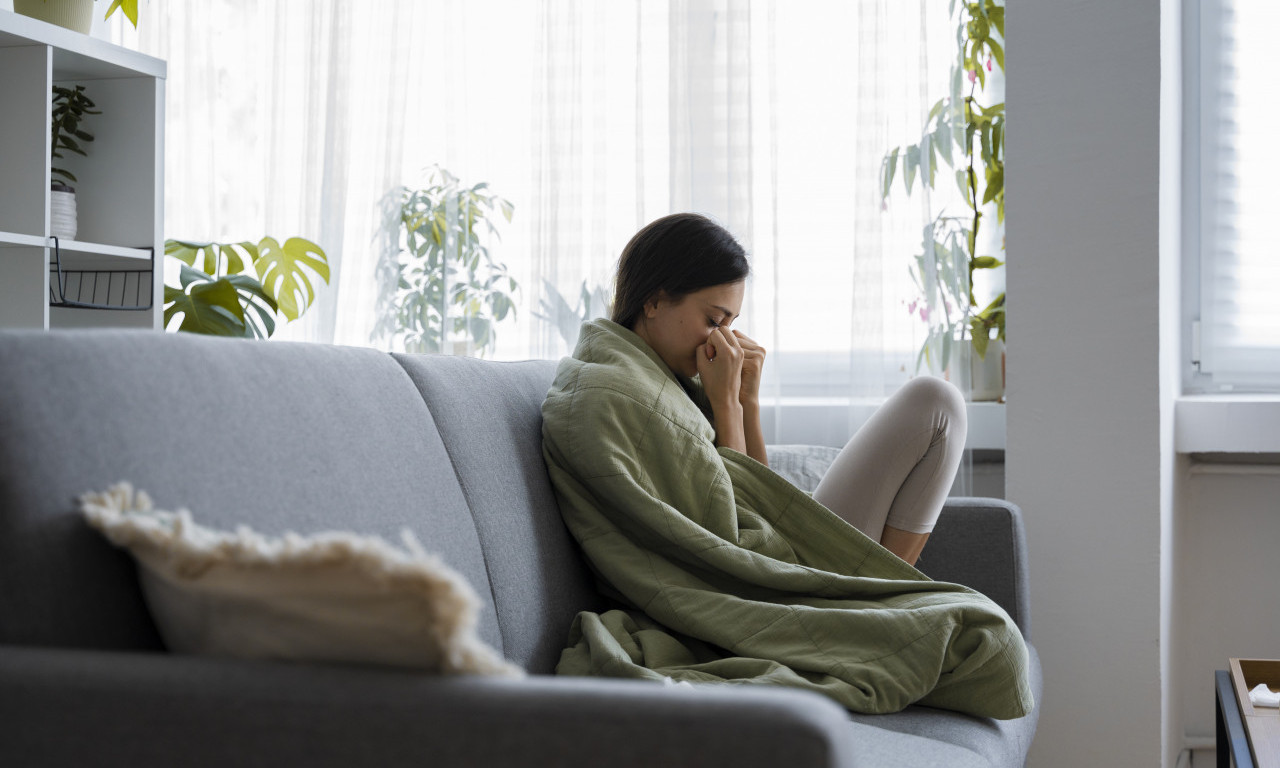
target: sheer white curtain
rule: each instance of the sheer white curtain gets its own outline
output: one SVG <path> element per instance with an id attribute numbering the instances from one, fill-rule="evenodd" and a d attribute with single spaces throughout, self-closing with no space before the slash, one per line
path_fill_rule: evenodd
<path id="1" fill-rule="evenodd" d="M 357 6 L 335 0 L 231 0 L 200 2 L 143 3 L 140 31 L 117 27 L 116 38 L 169 61 L 165 236 L 212 240 L 301 235 L 322 244 L 333 263 L 333 284 L 320 292 L 314 310 L 277 337 L 368 345 L 375 318 L 379 202 L 389 190 L 421 180 L 421 169 L 436 162 L 469 183 L 484 181 L 515 205 L 515 217 L 491 248 L 520 281 L 516 319 L 498 325 L 497 358 L 552 357 L 567 353 L 569 341 L 542 315 L 554 290 L 575 305 L 581 290 L 608 287 L 619 251 L 638 227 L 671 211 L 694 210 L 711 215 L 740 237 L 751 254 L 754 271 L 740 328 L 769 348 L 770 438 L 841 445 L 860 417 L 859 403 L 877 400 L 911 376 L 926 327 L 906 309 L 912 298 L 908 266 L 930 212 L 924 196 L 880 198 L 880 162 L 889 148 L 916 140 L 931 103 L 945 92 L 955 38 L 946 3 L 929 0 L 812 0 L 801 4 L 766 0 L 537 0 L 370 0 Z"/>

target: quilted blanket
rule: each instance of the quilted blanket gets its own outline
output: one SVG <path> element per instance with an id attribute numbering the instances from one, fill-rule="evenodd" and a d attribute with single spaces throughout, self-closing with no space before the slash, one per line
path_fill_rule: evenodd
<path id="1" fill-rule="evenodd" d="M 889 713 L 915 703 L 1001 719 L 1021 717 L 1032 709 L 1025 642 L 1012 619 L 992 601 L 965 586 L 932 581 L 762 464 L 732 449 L 718 448 L 698 381 L 676 376 L 637 334 L 606 319 L 585 323 L 574 355 L 562 361 L 543 407 L 543 451 L 565 523 L 580 544 L 602 590 L 627 608 L 600 613 L 582 612 L 575 618 L 556 673 L 699 682 L 785 685 L 822 692 L 856 713 Z"/>

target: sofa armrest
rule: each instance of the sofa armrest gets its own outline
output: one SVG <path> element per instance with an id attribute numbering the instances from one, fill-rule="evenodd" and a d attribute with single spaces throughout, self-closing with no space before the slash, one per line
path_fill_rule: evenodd
<path id="1" fill-rule="evenodd" d="M 0 763 L 11 765 L 181 766 L 394 766 L 605 765 L 615 768 L 661 765 L 734 766 L 855 766 L 856 729 L 889 733 L 850 723 L 843 709 L 818 694 L 779 688 L 728 686 L 669 686 L 637 681 L 536 676 L 521 680 L 468 677 L 430 677 L 401 671 L 347 666 L 253 662 L 163 654 L 0 646 Z"/>
<path id="2" fill-rule="evenodd" d="M 1025 534 L 1021 510 L 1016 505 L 1000 499 L 957 497 L 948 500 L 916 566 L 933 579 L 966 585 L 986 595 L 1007 611 L 1021 630 L 1026 639 L 1030 639 L 1029 582 Z"/>

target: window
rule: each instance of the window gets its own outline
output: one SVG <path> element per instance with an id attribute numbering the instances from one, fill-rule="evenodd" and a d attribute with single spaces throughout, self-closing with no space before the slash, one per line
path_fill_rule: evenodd
<path id="1" fill-rule="evenodd" d="M 1280 111 L 1275 99 L 1275 73 L 1280 63 L 1280 51 L 1275 42 L 1275 30 L 1280 27 L 1280 6 L 1260 0 L 1209 0 L 1187 3 L 1187 90 L 1184 101 L 1188 207 L 1192 224 L 1187 246 L 1191 259 L 1198 260 L 1199 280 L 1187 296 L 1191 314 L 1190 353 L 1193 364 L 1185 388 L 1194 393 L 1280 391 L 1280 238 L 1274 225 L 1280 200 L 1280 147 L 1274 139 Z"/>

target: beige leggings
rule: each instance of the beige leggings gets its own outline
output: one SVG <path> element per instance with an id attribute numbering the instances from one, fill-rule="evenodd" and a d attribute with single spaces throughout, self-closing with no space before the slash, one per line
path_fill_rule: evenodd
<path id="1" fill-rule="evenodd" d="M 930 377 L 916 377 L 894 393 L 848 441 L 814 491 L 812 497 L 876 541 L 881 541 L 885 524 L 905 532 L 921 534 L 931 533 L 949 492 L 961 460 L 967 432 L 967 414 L 964 399 L 957 388 L 944 380 Z"/>

